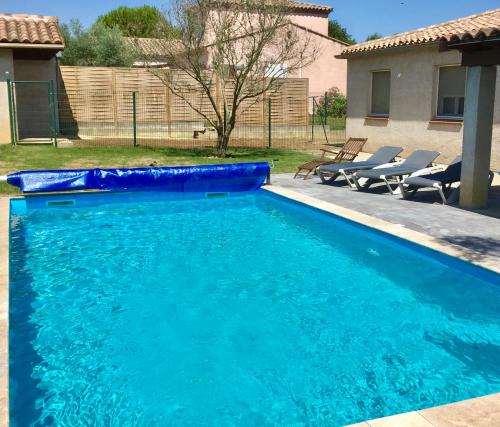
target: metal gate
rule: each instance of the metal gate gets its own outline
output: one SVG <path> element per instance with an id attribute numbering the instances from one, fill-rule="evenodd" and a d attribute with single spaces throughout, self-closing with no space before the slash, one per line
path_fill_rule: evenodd
<path id="1" fill-rule="evenodd" d="M 11 134 L 11 140 L 12 144 L 34 144 L 45 143 L 57 146 L 57 107 L 56 94 L 53 80 L 35 81 L 14 81 L 8 80 L 8 96 Z"/>

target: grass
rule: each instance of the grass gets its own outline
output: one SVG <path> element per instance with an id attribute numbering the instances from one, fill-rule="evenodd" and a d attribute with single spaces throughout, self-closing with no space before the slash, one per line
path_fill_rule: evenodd
<path id="1" fill-rule="evenodd" d="M 134 148 L 86 148 L 75 147 L 58 149 L 48 146 L 24 146 L 0 145 L 0 176 L 20 170 L 55 169 L 68 169 L 106 167 L 144 167 L 153 164 L 160 166 L 167 166 L 205 164 L 269 161 L 274 160 L 275 166 L 274 172 L 293 172 L 298 165 L 314 157 L 310 154 L 296 151 L 273 149 L 234 149 L 229 151 L 229 157 L 222 159 L 214 157 L 212 149 L 187 149 L 138 147 Z M 7 194 L 18 194 L 18 189 L 5 183 L 0 183 L 0 193 Z"/>
<path id="2" fill-rule="evenodd" d="M 345 117 L 338 117 L 340 118 L 328 116 L 326 122 L 327 127 L 331 130 L 345 130 L 346 122 L 346 121 Z M 315 115 L 310 117 L 310 123 L 314 123 L 316 125 L 322 125 L 324 119 L 318 115 L 320 114 L 318 113 Z"/>

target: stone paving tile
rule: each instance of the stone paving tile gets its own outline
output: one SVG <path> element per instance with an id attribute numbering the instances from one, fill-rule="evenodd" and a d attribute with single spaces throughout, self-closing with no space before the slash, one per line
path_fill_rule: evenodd
<path id="1" fill-rule="evenodd" d="M 491 395 L 442 406 L 419 411 L 420 414 L 433 425 L 437 427 L 496 427 L 500 426 L 500 393 Z"/>
<path id="2" fill-rule="evenodd" d="M 369 427 L 433 427 L 433 425 L 422 416 L 416 412 L 407 413 L 391 416 L 369 421 L 367 423 Z"/>

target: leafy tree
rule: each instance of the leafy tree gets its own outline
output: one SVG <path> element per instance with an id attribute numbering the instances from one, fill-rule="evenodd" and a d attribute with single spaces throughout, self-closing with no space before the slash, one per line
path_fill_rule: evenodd
<path id="1" fill-rule="evenodd" d="M 163 35 L 166 27 L 169 27 L 171 31 L 179 33 L 174 27 L 169 25 L 159 9 L 155 7 L 144 5 L 145 6 L 132 8 L 124 6 L 119 7 L 98 18 L 97 22 L 105 25 L 110 28 L 119 28 L 124 36 L 140 38 L 157 38 Z"/>
<path id="2" fill-rule="evenodd" d="M 349 44 L 355 44 L 356 40 L 349 34 L 346 28 L 341 25 L 338 21 L 334 20 L 328 20 L 328 36 L 343 41 Z"/>
<path id="3" fill-rule="evenodd" d="M 366 41 L 370 41 L 379 39 L 383 38 L 383 35 L 377 32 L 374 33 L 370 35 L 366 38 Z"/>
<path id="4" fill-rule="evenodd" d="M 337 87 L 332 87 L 327 91 L 325 100 L 325 96 L 320 97 L 319 104 L 320 112 L 324 114 L 325 108 L 325 101 L 326 103 L 326 116 L 331 117 L 339 118 L 344 117 L 347 113 L 347 99 L 345 95 L 343 95 Z"/>
<path id="5" fill-rule="evenodd" d="M 109 28 L 102 24 L 98 23 L 94 24 L 91 28 L 86 30 L 78 20 L 71 20 L 69 24 L 63 24 L 61 27 L 66 46 L 61 57 L 61 63 L 65 65 L 88 66 L 115 66 L 128 67 L 132 65 L 134 61 L 134 51 L 124 43 L 122 35 L 118 28 Z"/>
<path id="6" fill-rule="evenodd" d="M 236 0 L 224 2 L 200 0 L 173 0 L 171 8 L 173 22 L 181 28 L 182 38 L 173 39 L 171 34 L 164 34 L 153 55 L 147 53 L 143 59 L 151 73 L 160 78 L 173 96 L 179 98 L 208 123 L 217 133 L 217 156 L 224 157 L 229 144 L 231 135 L 241 114 L 265 96 L 271 96 L 284 82 L 287 74 L 291 74 L 313 62 L 318 53 L 310 38 L 291 24 L 289 12 L 289 0 Z M 163 57 L 172 68 L 160 69 L 153 65 L 157 56 Z M 183 75 L 189 78 L 178 78 Z"/>

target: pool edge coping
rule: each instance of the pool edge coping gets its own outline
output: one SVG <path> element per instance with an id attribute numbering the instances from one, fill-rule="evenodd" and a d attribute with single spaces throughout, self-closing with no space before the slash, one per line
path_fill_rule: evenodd
<path id="1" fill-rule="evenodd" d="M 408 412 L 371 420 L 363 421 L 343 427 L 455 427 L 490 427 L 496 425 L 500 417 L 500 393 L 493 394 L 425 409 Z"/>
<path id="2" fill-rule="evenodd" d="M 464 426 L 463 421 L 473 421 L 467 426 L 490 426 L 492 420 L 500 419 L 500 392 L 472 399 L 405 413 L 392 415 L 388 417 L 364 421 L 350 425 L 350 427 L 392 427 L 406 425 L 417 427 L 443 427 Z M 456 246 L 425 234 L 352 210 L 277 186 L 267 186 L 262 189 L 318 209 L 375 229 L 410 242 L 435 250 L 500 274 L 500 268 L 487 263 L 469 259 L 463 251 Z M 9 244 L 10 222 L 10 200 L 21 197 L 17 195 L 0 195 L 0 427 L 9 427 L 9 377 L 8 373 L 9 365 L 8 338 L 9 326 Z M 472 419 L 465 420 L 472 412 L 476 418 Z M 474 424 L 477 419 L 481 424 Z"/>
<path id="3" fill-rule="evenodd" d="M 500 265 L 494 264 L 491 260 L 487 260 L 476 259 L 477 254 L 474 250 L 459 246 L 421 232 L 413 230 L 401 224 L 395 224 L 369 215 L 309 196 L 304 195 L 298 192 L 279 186 L 274 185 L 270 186 L 262 187 L 262 190 L 267 191 L 326 212 L 367 227 L 377 230 L 395 237 L 461 260 L 481 268 L 500 274 Z"/>

